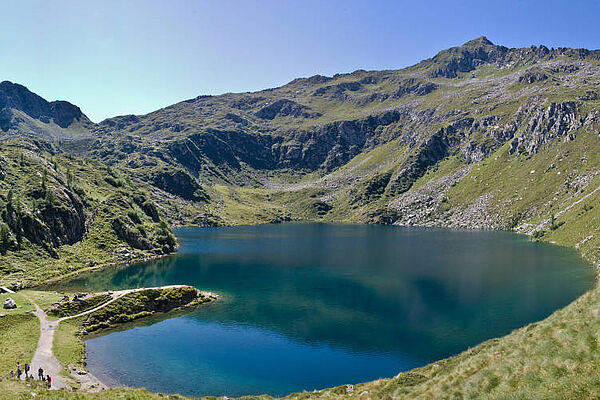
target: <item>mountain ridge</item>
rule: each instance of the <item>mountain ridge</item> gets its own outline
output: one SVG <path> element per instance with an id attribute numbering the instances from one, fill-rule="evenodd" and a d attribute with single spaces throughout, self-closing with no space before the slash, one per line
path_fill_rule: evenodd
<path id="1" fill-rule="evenodd" d="M 501 170 L 516 161 L 528 164 L 556 149 L 585 142 L 595 149 L 594 132 L 600 120 L 597 88 L 600 83 L 600 51 L 594 50 L 544 47 L 515 48 L 499 47 L 483 36 L 439 53 L 410 67 L 398 70 L 366 71 L 295 79 L 281 87 L 250 93 L 232 93 L 216 96 L 198 96 L 143 115 L 116 116 L 94 124 L 77 107 L 65 102 L 47 102 L 18 84 L 0 83 L 0 103 L 17 121 L 0 137 L 0 141 L 20 136 L 40 141 L 36 146 L 48 149 L 49 155 L 62 154 L 91 159 L 147 189 L 171 225 L 228 225 L 299 220 L 376 223 L 506 229 L 518 228 L 530 234 L 551 214 L 552 199 L 547 192 L 519 207 L 505 192 L 493 193 L 493 175 L 487 176 L 488 192 L 482 192 L 466 182 L 481 179 L 473 174 L 484 164 L 493 164 Z M 569 173 L 582 189 L 594 181 L 596 166 L 576 165 Z M 511 190 L 527 187 L 530 178 L 519 177 Z M 466 197 L 457 192 L 459 187 L 476 197 Z"/>

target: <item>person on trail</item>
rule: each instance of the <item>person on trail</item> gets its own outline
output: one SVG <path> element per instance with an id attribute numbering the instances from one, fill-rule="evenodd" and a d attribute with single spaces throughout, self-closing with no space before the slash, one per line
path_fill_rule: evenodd
<path id="1" fill-rule="evenodd" d="M 9 373 L 10 378 L 13 378 L 14 376 L 14 372 L 12 369 Z"/>
<path id="2" fill-rule="evenodd" d="M 25 364 L 25 378 L 28 379 L 29 377 L 30 366 L 27 364 Z"/>
<path id="3" fill-rule="evenodd" d="M 51 378 L 48 374 L 47 377 L 48 387 L 51 387 Z"/>
<path id="4" fill-rule="evenodd" d="M 20 363 L 18 361 L 17 366 L 17 377 L 20 381 L 21 378 L 21 374 L 22 374 Z"/>
<path id="5" fill-rule="evenodd" d="M 43 372 L 44 372 L 41 366 L 40 365 L 38 372 L 38 376 L 39 380 L 44 380 L 44 377 Z"/>

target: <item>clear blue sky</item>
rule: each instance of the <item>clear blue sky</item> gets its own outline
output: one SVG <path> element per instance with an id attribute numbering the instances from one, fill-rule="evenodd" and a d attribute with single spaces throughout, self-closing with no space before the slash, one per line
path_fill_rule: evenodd
<path id="1" fill-rule="evenodd" d="M 411 65 L 444 49 L 484 35 L 497 44 L 514 47 L 544 44 L 550 47 L 573 47 L 600 48 L 600 1 L 447 1 L 353 1 L 218 0 L 208 1 L 107 1 L 55 0 L 51 1 L 1 0 L 0 6 L 0 79 L 20 83 L 49 100 L 64 99 L 78 105 L 95 122 L 115 115 L 145 113 L 197 95 L 259 90 L 284 84 L 297 77 L 352 71 L 358 69 L 393 69 Z"/>

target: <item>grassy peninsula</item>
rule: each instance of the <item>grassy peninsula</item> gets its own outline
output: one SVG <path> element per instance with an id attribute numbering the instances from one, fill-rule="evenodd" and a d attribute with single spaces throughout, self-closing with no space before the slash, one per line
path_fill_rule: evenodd
<path id="1" fill-rule="evenodd" d="M 85 350 L 83 340 L 92 333 L 105 332 L 123 324 L 145 318 L 200 305 L 216 298 L 214 294 L 201 292 L 190 286 L 169 286 L 156 288 L 126 290 L 95 294 L 87 294 L 79 300 L 64 301 L 63 298 L 72 294 L 26 290 L 2 295 L 2 299 L 10 297 L 17 302 L 17 309 L 7 310 L 0 319 L 3 357 L 0 363 L 0 387 L 6 396 L 19 398 L 20 388 L 36 388 L 41 396 L 48 390 L 45 383 L 28 380 L 26 385 L 9 376 L 9 371 L 14 371 L 18 362 L 44 366 L 47 374 L 52 374 L 53 388 L 63 389 L 58 392 L 50 391 L 54 395 L 69 390 L 79 390 L 85 393 L 102 391 L 106 388 L 101 382 L 86 372 Z M 40 322 L 42 326 L 42 335 L 47 335 L 49 328 L 54 330 L 53 336 L 47 345 L 40 339 Z M 58 361 L 59 369 L 53 369 L 50 358 L 55 356 Z M 32 313 L 38 308 L 37 315 Z M 48 345 L 47 349 L 40 346 Z M 41 308 L 43 315 L 39 315 Z"/>

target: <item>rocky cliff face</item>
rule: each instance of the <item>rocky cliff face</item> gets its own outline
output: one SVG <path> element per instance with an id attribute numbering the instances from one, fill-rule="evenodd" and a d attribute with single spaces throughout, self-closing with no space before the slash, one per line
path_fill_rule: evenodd
<path id="1" fill-rule="evenodd" d="M 542 148 L 558 138 L 562 138 L 565 140 L 574 140 L 576 131 L 584 125 L 585 118 L 578 116 L 576 103 L 572 101 L 560 103 L 551 103 L 547 106 L 533 105 L 524 105 L 518 111 L 515 117 L 516 123 L 525 127 L 521 135 L 511 141 L 509 153 L 513 154 L 517 152 L 530 154 L 537 153 Z M 588 120 L 588 124 L 592 122 Z"/>
<path id="2" fill-rule="evenodd" d="M 67 128 L 75 123 L 79 124 L 85 128 L 89 128 L 93 125 L 89 119 L 84 115 L 78 107 L 65 101 L 59 101 L 49 102 L 30 91 L 24 86 L 6 81 L 0 82 L 0 129 L 5 132 L 11 130 L 22 131 L 25 125 L 32 125 L 32 120 L 36 120 L 44 124 L 50 125 L 55 124 L 60 128 Z M 41 134 L 47 138 L 51 137 L 51 132 L 61 131 L 59 129 L 49 126 L 47 130 L 30 128 L 35 131 L 38 135 Z"/>

